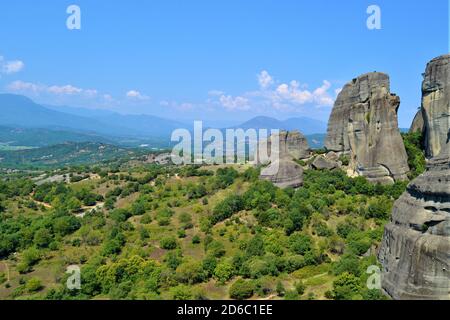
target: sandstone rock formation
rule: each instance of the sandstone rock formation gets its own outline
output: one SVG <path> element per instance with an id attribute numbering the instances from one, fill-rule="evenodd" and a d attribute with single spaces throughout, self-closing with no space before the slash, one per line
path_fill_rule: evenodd
<path id="1" fill-rule="evenodd" d="M 428 157 L 435 157 L 440 153 L 442 144 L 447 138 L 447 129 L 450 118 L 450 109 L 449 105 L 450 97 L 450 55 L 444 55 L 434 59 L 427 64 L 422 89 L 422 112 L 424 116 L 425 128 L 425 138 L 426 152 Z"/>
<path id="2" fill-rule="evenodd" d="M 428 154 L 434 156 L 428 163 L 426 172 L 410 183 L 406 191 L 394 205 L 391 223 L 386 228 L 382 244 L 379 253 L 379 259 L 383 267 L 382 285 L 384 290 L 395 299 L 450 299 L 450 116 L 448 77 L 450 66 L 448 62 L 450 56 L 443 56 L 433 60 L 428 64 L 423 85 L 423 98 L 422 113 L 424 120 L 424 128 L 427 140 Z"/>
<path id="3" fill-rule="evenodd" d="M 275 185 L 280 188 L 289 188 L 287 187 L 297 188 L 303 185 L 303 170 L 300 165 L 291 160 L 285 158 L 277 160 L 266 168 L 262 170 L 260 178 L 262 180 L 266 180 L 270 181 Z"/>
<path id="4" fill-rule="evenodd" d="M 439 156 L 433 159 L 429 163 L 427 172 L 415 180 L 409 185 L 406 193 L 396 202 L 393 210 L 392 221 L 385 229 L 385 233 L 379 255 L 379 259 L 383 266 L 382 287 L 393 299 L 450 299 L 450 144 L 447 144 Z"/>
<path id="5" fill-rule="evenodd" d="M 268 180 L 272 182 L 277 186 L 281 188 L 293 187 L 294 188 L 300 187 L 303 183 L 303 170 L 300 165 L 294 162 L 293 159 L 303 159 L 309 157 L 310 153 L 310 149 L 307 140 L 300 132 L 296 131 L 289 132 L 283 131 L 279 133 L 279 151 L 277 155 L 271 155 L 271 138 L 269 138 L 267 143 L 268 153 L 271 159 L 276 159 L 269 166 L 262 170 L 260 179 L 264 180 Z"/>
<path id="6" fill-rule="evenodd" d="M 414 119 L 409 132 L 412 133 L 418 132 L 423 133 L 425 132 L 425 125 L 422 110 L 419 110 L 416 115 Z"/>
<path id="7" fill-rule="evenodd" d="M 327 150 L 350 155 L 350 167 L 355 173 L 366 177 L 371 181 L 381 183 L 391 183 L 398 180 L 406 180 L 409 170 L 406 151 L 398 127 L 397 111 L 400 104 L 400 98 L 390 92 L 390 83 L 388 75 L 376 72 L 362 75 L 346 85 L 337 99 L 331 115 L 325 145 Z"/>
<path id="8" fill-rule="evenodd" d="M 318 156 L 313 162 L 311 165 L 314 169 L 321 170 L 331 170 L 339 168 L 341 165 L 338 161 L 332 160 L 325 156 Z"/>
<path id="9" fill-rule="evenodd" d="M 287 157 L 293 159 L 304 159 L 310 157 L 310 148 L 307 140 L 303 134 L 298 131 L 281 131 L 279 134 L 279 146 L 280 158 Z M 269 138 L 267 143 L 268 153 L 270 156 L 271 148 L 271 138 Z"/>

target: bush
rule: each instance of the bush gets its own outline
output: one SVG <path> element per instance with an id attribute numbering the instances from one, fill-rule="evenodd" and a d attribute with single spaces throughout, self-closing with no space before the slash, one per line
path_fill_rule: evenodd
<path id="1" fill-rule="evenodd" d="M 128 220 L 132 215 L 128 210 L 124 209 L 114 209 L 110 214 L 111 219 L 117 222 L 124 222 Z"/>
<path id="2" fill-rule="evenodd" d="M 184 285 L 179 285 L 176 287 L 174 287 L 170 289 L 171 297 L 172 295 L 173 300 L 191 300 L 193 296 L 192 295 L 192 288 L 188 286 Z"/>
<path id="3" fill-rule="evenodd" d="M 152 218 L 150 214 L 144 214 L 141 219 L 141 221 L 140 219 L 141 224 L 150 224 L 152 222 Z"/>
<path id="4" fill-rule="evenodd" d="M 291 251 L 297 254 L 304 255 L 311 250 L 312 246 L 312 242 L 310 237 L 299 233 L 294 233 L 296 234 L 292 234 L 289 238 L 289 243 Z"/>
<path id="5" fill-rule="evenodd" d="M 201 240 L 200 236 L 196 235 L 194 236 L 193 236 L 192 240 L 192 244 L 200 244 Z"/>
<path id="6" fill-rule="evenodd" d="M 304 282 L 299 282 L 295 283 L 295 288 L 297 292 L 300 296 L 303 295 L 306 289 L 306 286 L 302 283 Z"/>
<path id="7" fill-rule="evenodd" d="M 32 278 L 27 281 L 25 286 L 26 290 L 30 293 L 33 293 L 39 291 L 43 288 L 41 281 L 37 278 Z"/>
<path id="8" fill-rule="evenodd" d="M 213 211 L 213 215 L 211 219 L 212 224 L 216 224 L 229 218 L 234 214 L 238 213 L 239 211 L 243 210 L 244 206 L 243 205 L 243 201 L 241 197 L 237 195 L 231 195 L 218 204 L 216 206 Z"/>
<path id="9" fill-rule="evenodd" d="M 248 299 L 252 297 L 255 289 L 255 287 L 252 281 L 245 280 L 241 279 L 237 280 L 237 282 L 236 280 L 230 288 L 229 292 L 230 298 L 237 300 L 243 300 Z"/>
<path id="10" fill-rule="evenodd" d="M 222 284 L 230 280 L 234 274 L 234 268 L 231 264 L 227 262 L 224 262 L 217 265 L 214 271 L 214 275 L 217 280 Z"/>
<path id="11" fill-rule="evenodd" d="M 361 288 L 360 285 L 359 280 L 356 276 L 349 273 L 345 272 L 338 277 L 333 283 L 333 298 L 336 300 L 352 300 L 359 292 Z"/>
<path id="12" fill-rule="evenodd" d="M 173 237 L 165 237 L 160 240 L 160 245 L 162 249 L 171 250 L 172 250 L 176 249 L 178 245 L 177 240 Z"/>
<path id="13" fill-rule="evenodd" d="M 177 267 L 176 272 L 176 276 L 179 281 L 187 284 L 192 285 L 198 283 L 200 283 L 205 280 L 206 274 L 204 270 L 201 262 L 193 261 L 189 261 L 184 263 Z"/>

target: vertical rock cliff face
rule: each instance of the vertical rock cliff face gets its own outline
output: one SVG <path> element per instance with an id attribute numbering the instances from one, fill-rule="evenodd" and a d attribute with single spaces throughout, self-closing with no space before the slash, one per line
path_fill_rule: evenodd
<path id="1" fill-rule="evenodd" d="M 346 85 L 338 97 L 330 118 L 327 137 L 325 145 L 328 150 L 340 153 L 350 154 L 351 160 L 350 167 L 357 174 L 367 177 L 370 181 L 382 183 L 391 183 L 397 180 L 405 180 L 409 171 L 406 151 L 398 127 L 397 111 L 400 104 L 400 98 L 390 93 L 390 83 L 388 75 L 381 73 L 370 73 L 361 76 Z"/>
<path id="2" fill-rule="evenodd" d="M 382 286 L 387 293 L 395 299 L 450 299 L 450 147 L 448 143 L 439 156 L 432 159 L 429 163 L 427 172 L 412 182 L 408 187 L 407 191 L 395 204 L 392 216 L 392 222 L 387 226 L 378 258 L 383 266 Z"/>
<path id="3" fill-rule="evenodd" d="M 422 113 L 424 114 L 425 132 L 425 140 L 427 156 L 431 158 L 439 155 L 441 148 L 447 137 L 447 129 L 450 118 L 450 109 L 449 105 L 450 97 L 450 55 L 444 55 L 430 61 L 426 68 L 422 89 Z"/>
<path id="4" fill-rule="evenodd" d="M 406 191 L 394 205 L 391 223 L 386 228 L 382 244 L 379 253 L 379 259 L 383 267 L 383 274 L 382 285 L 385 291 L 395 299 L 450 299 L 450 119 L 448 115 L 450 111 L 448 86 L 443 84 L 448 81 L 449 67 L 448 60 L 449 56 L 444 56 L 433 60 L 428 64 L 423 85 L 423 104 L 421 113 L 424 119 L 424 130 L 426 134 L 428 153 L 434 156 L 428 163 L 426 172 L 410 183 Z"/>
<path id="5" fill-rule="evenodd" d="M 412 133 L 421 132 L 419 133 L 424 133 L 425 131 L 425 125 L 422 110 L 419 110 L 416 115 L 414 119 L 409 132 Z"/>

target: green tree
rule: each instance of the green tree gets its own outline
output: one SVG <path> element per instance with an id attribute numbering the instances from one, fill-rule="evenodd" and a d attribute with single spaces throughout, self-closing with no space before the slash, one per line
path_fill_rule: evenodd
<path id="1" fill-rule="evenodd" d="M 228 262 L 221 262 L 223 263 L 218 264 L 214 271 L 214 275 L 217 280 L 221 283 L 223 284 L 231 279 L 234 274 L 234 267 Z"/>
<path id="2" fill-rule="evenodd" d="M 171 250 L 173 250 L 177 248 L 178 246 L 177 240 L 173 237 L 171 236 L 167 236 L 169 237 L 165 237 L 160 240 L 160 245 L 162 249 Z"/>
<path id="3" fill-rule="evenodd" d="M 255 287 L 252 281 L 245 280 L 241 279 L 239 279 L 233 283 L 229 290 L 230 299 L 231 298 L 237 300 L 243 300 L 248 299 L 252 297 L 255 289 Z"/>
<path id="4" fill-rule="evenodd" d="M 41 282 L 40 279 L 33 277 L 27 281 L 25 286 L 26 290 L 30 293 L 33 293 L 41 290 L 43 287 Z"/>
<path id="5" fill-rule="evenodd" d="M 352 300 L 359 292 L 361 290 L 360 281 L 355 275 L 345 272 L 339 276 L 333 283 L 333 289 L 332 293 L 335 300 Z"/>

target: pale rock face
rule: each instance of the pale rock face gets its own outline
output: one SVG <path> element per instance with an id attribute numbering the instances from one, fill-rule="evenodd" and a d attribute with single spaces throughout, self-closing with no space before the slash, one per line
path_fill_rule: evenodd
<path id="1" fill-rule="evenodd" d="M 383 267 L 382 287 L 393 299 L 443 299 L 450 300 L 450 146 L 448 143 L 439 156 L 429 162 L 428 171 L 409 184 L 408 189 L 394 205 L 391 223 L 386 226 L 385 233 L 379 254 L 379 259 Z"/>
<path id="2" fill-rule="evenodd" d="M 406 180 L 409 170 L 406 151 L 398 127 L 397 111 L 400 104 L 400 98 L 390 93 L 390 83 L 388 75 L 381 73 L 369 73 L 359 77 L 346 85 L 337 99 L 330 118 L 327 137 L 325 145 L 328 150 L 340 153 L 348 154 L 351 158 L 350 169 L 365 177 L 370 181 L 378 183 L 392 183 L 399 180 Z"/>
<path id="3" fill-rule="evenodd" d="M 310 148 L 308 144 L 307 140 L 303 134 L 298 131 L 289 131 L 291 132 L 284 131 L 279 132 L 279 158 L 283 158 L 286 157 L 294 159 L 304 159 L 310 157 Z M 268 155 L 271 156 L 271 137 L 269 137 L 267 144 L 268 151 Z"/>
<path id="4" fill-rule="evenodd" d="M 314 169 L 319 170 L 331 170 L 336 169 L 341 167 L 341 165 L 337 160 L 333 160 L 325 156 L 319 156 L 318 155 L 311 165 Z"/>
<path id="5" fill-rule="evenodd" d="M 423 133 L 425 132 L 425 125 L 422 110 L 419 110 L 416 115 L 414 119 L 409 132 L 412 133 L 418 132 Z"/>
<path id="6" fill-rule="evenodd" d="M 444 55 L 434 59 L 427 65 L 422 86 L 422 109 L 425 125 L 425 140 L 427 156 L 431 158 L 436 156 L 441 152 L 441 147 L 447 138 L 447 133 L 446 129 L 449 127 L 450 117 L 450 55 Z"/>
<path id="7" fill-rule="evenodd" d="M 261 173 L 260 179 L 270 181 L 280 188 L 285 188 L 289 187 L 298 188 L 303 184 L 303 170 L 300 165 L 293 161 L 295 159 L 302 159 L 307 158 L 310 154 L 310 149 L 305 137 L 299 131 L 287 132 L 284 131 L 279 133 L 279 154 L 272 156 L 271 153 L 271 141 L 272 137 L 269 138 L 267 143 L 268 153 L 271 159 L 275 159 L 269 166 L 263 169 Z"/>
<path id="8" fill-rule="evenodd" d="M 280 159 L 271 164 L 266 168 L 262 170 L 260 178 L 262 180 L 266 180 L 271 181 L 275 185 L 280 188 L 289 188 L 287 187 L 297 188 L 303 185 L 303 170 L 300 165 L 291 160 L 284 158 L 285 159 Z"/>
<path id="9" fill-rule="evenodd" d="M 443 299 L 450 300 L 450 123 L 447 116 L 450 112 L 448 87 L 444 83 L 448 78 L 448 64 L 449 56 L 443 56 L 433 60 L 428 64 L 423 87 L 423 111 L 428 154 L 434 156 L 428 163 L 426 172 L 410 183 L 406 191 L 394 205 L 391 223 L 386 226 L 385 233 L 379 253 L 379 259 L 383 267 L 382 285 L 384 290 L 395 299 Z"/>

